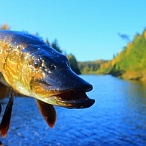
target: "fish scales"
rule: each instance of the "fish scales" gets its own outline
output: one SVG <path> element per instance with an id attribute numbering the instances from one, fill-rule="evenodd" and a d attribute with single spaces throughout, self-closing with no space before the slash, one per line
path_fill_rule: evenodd
<path id="1" fill-rule="evenodd" d="M 0 125 L 0 132 L 3 138 L 5 137 L 10 125 L 11 114 L 14 96 L 17 94 L 32 97 L 37 100 L 36 101 L 39 109 L 44 119 L 51 128 L 54 126 L 56 119 L 56 113 L 54 105 L 69 108 L 87 108 L 93 105 L 95 101 L 94 99 L 91 99 L 85 94 L 93 89 L 92 85 L 81 78 L 77 74 L 73 72 L 69 65 L 67 57 L 62 54 L 58 52 L 39 38 L 33 35 L 27 33 L 15 31 L 5 30 L 0 30 L 0 99 L 5 98 L 9 92 L 10 94 L 10 99 L 6 109 L 3 116 L 2 121 Z"/>

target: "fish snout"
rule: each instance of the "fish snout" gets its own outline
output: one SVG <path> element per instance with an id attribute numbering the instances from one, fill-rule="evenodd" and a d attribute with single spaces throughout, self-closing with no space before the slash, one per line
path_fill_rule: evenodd
<path id="1" fill-rule="evenodd" d="M 89 83 L 83 79 L 75 73 L 70 69 L 68 69 L 64 70 L 58 71 L 48 75 L 47 76 L 45 79 L 46 82 L 51 86 L 48 86 L 52 89 L 60 91 L 75 90 L 80 90 L 86 92 L 88 92 L 92 90 L 93 88 L 93 86 Z"/>
<path id="2" fill-rule="evenodd" d="M 55 90 L 57 91 L 55 95 L 56 103 L 56 105 L 65 107 L 70 108 L 87 108 L 93 105 L 95 101 L 94 99 L 90 99 L 86 94 L 86 92 L 92 91 L 93 87 L 90 83 L 86 82 L 86 81 L 76 74 L 71 70 L 63 70 L 59 72 L 58 71 L 58 75 L 56 74 L 47 80 L 48 83 L 50 81 L 51 86 L 50 87 Z"/>

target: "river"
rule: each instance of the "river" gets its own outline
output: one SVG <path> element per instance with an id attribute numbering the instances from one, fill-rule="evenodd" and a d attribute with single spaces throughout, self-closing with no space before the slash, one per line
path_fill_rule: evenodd
<path id="1" fill-rule="evenodd" d="M 80 76 L 92 84 L 94 88 L 88 95 L 90 98 L 94 98 L 96 100 L 95 104 L 91 107 L 87 109 L 68 109 L 59 107 L 55 107 L 57 111 L 57 121 L 55 126 L 53 129 L 49 128 L 43 119 L 37 107 L 34 99 L 30 98 L 26 98 L 19 97 L 15 98 L 12 116 L 11 125 L 6 138 L 4 139 L 0 138 L 4 146 L 90 146 L 88 145 L 95 146 L 142 146 L 146 145 L 146 86 L 141 83 L 127 81 L 116 78 L 109 75 L 104 76 L 102 75 L 84 75 Z M 3 100 L 3 106 L 6 105 L 7 99 Z"/>

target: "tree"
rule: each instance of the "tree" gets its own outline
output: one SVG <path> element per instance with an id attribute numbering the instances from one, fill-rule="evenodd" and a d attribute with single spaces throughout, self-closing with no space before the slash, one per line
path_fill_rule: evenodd
<path id="1" fill-rule="evenodd" d="M 7 25 L 9 24 L 4 23 L 6 24 L 4 24 L 1 26 L 0 27 L 1 30 L 9 30 L 11 28 Z"/>
<path id="2" fill-rule="evenodd" d="M 48 39 L 47 37 L 46 42 L 50 47 L 51 44 Z"/>
<path id="3" fill-rule="evenodd" d="M 81 74 L 81 73 L 78 66 L 77 61 L 74 55 L 70 54 L 68 55 L 67 56 L 67 57 L 69 61 L 71 69 L 77 74 Z"/>
<path id="4" fill-rule="evenodd" d="M 59 52 L 62 53 L 62 51 L 59 46 L 58 43 L 57 39 L 55 39 L 52 43 L 51 45 L 52 47 L 53 48 Z"/>

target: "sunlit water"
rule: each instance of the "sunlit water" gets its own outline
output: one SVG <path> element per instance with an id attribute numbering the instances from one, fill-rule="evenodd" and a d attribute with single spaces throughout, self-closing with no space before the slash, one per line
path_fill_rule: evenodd
<path id="1" fill-rule="evenodd" d="M 125 81 L 108 75 L 107 76 L 91 75 L 90 76 L 84 75 L 83 78 L 92 84 L 94 87 L 93 91 L 89 92 L 88 96 L 95 99 L 96 103 L 90 108 L 77 110 L 73 109 L 68 109 L 56 107 L 57 113 L 57 121 L 55 127 L 52 129 L 49 128 L 43 119 L 37 107 L 34 99 L 30 98 L 15 98 L 11 123 L 11 126 L 8 133 L 6 138 L 1 140 L 4 146 L 90 146 L 115 146 L 119 145 L 124 146 L 126 145 L 131 146 L 146 146 L 146 86 L 139 83 Z M 3 105 L 7 103 L 7 100 L 5 100 Z"/>

